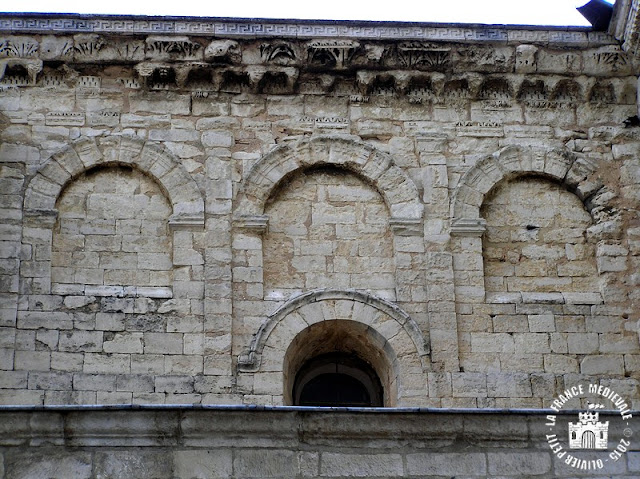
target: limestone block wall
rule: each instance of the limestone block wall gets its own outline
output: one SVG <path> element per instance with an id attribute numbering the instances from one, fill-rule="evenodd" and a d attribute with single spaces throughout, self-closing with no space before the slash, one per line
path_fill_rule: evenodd
<path id="1" fill-rule="evenodd" d="M 575 29 L 400 25 L 269 22 L 3 15 L 0 28 L 0 404 L 291 404 L 296 372 L 316 354 L 355 354 L 371 365 L 383 384 L 386 406 L 543 408 L 565 389 L 580 382 L 600 382 L 638 404 L 640 371 L 640 224 L 640 133 L 632 118 L 637 112 L 636 59 L 606 33 Z"/>

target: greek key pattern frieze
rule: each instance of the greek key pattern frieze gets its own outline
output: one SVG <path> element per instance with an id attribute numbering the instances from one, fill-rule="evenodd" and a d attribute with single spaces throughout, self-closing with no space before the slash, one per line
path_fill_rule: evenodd
<path id="1" fill-rule="evenodd" d="M 529 42 L 562 44 L 611 43 L 611 37 L 605 34 L 593 35 L 581 30 L 545 29 L 513 29 L 485 26 L 474 26 L 395 24 L 365 24 L 353 22 L 330 23 L 313 21 L 296 23 L 285 21 L 238 21 L 171 19 L 141 19 L 133 17 L 118 17 L 114 18 L 96 17 L 83 18 L 54 16 L 42 17 L 19 16 L 0 17 L 0 31 L 14 33 L 62 32 L 70 33 L 167 34 L 217 35 L 245 37 L 332 38 L 396 39 L 442 41 L 505 42 Z"/>

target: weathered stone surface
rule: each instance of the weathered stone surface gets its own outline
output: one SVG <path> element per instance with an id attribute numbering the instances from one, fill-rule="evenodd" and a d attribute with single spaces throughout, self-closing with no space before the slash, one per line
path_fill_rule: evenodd
<path id="1" fill-rule="evenodd" d="M 638 226 L 640 137 L 635 124 L 638 70 L 634 42 L 637 20 L 628 0 L 619 0 L 612 33 L 560 28 L 376 25 L 281 22 L 157 18 L 151 23 L 95 17 L 77 20 L 4 16 L 0 28 L 0 196 L 0 402 L 23 404 L 210 404 L 294 405 L 301 373 L 312 359 L 338 357 L 341 368 L 355 355 L 371 366 L 370 388 L 381 386 L 379 405 L 408 407 L 541 408 L 576 381 L 615 384 L 639 407 L 640 230 Z M 131 460 L 129 476 L 154 476 L 190 474 L 246 477 L 510 476 L 556 473 L 538 446 L 510 459 L 500 451 L 364 450 L 294 450 L 286 446 L 219 452 L 213 438 L 200 450 L 179 449 L 164 457 L 119 451 L 90 458 L 107 478 Z M 15 467 L 2 450 L 5 472 Z"/>

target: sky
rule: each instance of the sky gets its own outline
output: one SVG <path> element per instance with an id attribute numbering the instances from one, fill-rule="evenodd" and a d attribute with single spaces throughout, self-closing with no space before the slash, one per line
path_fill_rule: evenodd
<path id="1" fill-rule="evenodd" d="M 433 22 L 547 25 L 572 25 L 589 26 L 588 22 L 576 11 L 576 7 L 586 4 L 588 0 L 392 0 L 388 1 L 310 0 L 285 1 L 271 0 L 224 0 L 197 2 L 185 0 L 175 2 L 152 0 L 109 0 L 101 2 L 89 2 L 85 0 L 23 0 L 19 2 L 6 2 L 6 6 L 0 6 L 0 11 L 112 14 L 154 15 L 255 18 L 354 20 Z M 616 0 L 605 0 L 612 4 Z"/>

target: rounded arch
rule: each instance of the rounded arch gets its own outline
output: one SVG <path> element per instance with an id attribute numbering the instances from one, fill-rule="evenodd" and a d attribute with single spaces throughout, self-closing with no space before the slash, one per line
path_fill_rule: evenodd
<path id="1" fill-rule="evenodd" d="M 96 139 L 85 137 L 80 138 L 64 149 L 50 157 L 31 180 L 26 191 L 24 203 L 25 210 L 29 212 L 42 212 L 55 211 L 56 200 L 67 184 L 85 172 L 99 166 L 116 165 L 120 164 L 135 167 L 155 180 L 167 195 L 172 206 L 173 213 L 170 219 L 170 224 L 181 225 L 204 225 L 204 201 L 195 181 L 182 165 L 174 156 L 159 145 L 129 136 L 116 136 Z"/>
<path id="2" fill-rule="evenodd" d="M 464 233 L 475 228 L 484 229 L 480 213 L 480 209 L 488 193 L 501 182 L 517 176 L 532 175 L 550 178 L 578 196 L 592 216 L 597 227 L 594 232 L 612 229 L 602 224 L 616 221 L 617 211 L 610 202 L 614 196 L 594 174 L 598 168 L 598 164 L 586 156 L 565 150 L 557 149 L 522 148 L 517 146 L 508 146 L 482 159 L 461 177 L 452 198 L 452 232 Z M 607 214 L 599 214 L 605 210 Z"/>
<path id="3" fill-rule="evenodd" d="M 263 214 L 266 201 L 281 181 L 298 170 L 320 165 L 331 165 L 352 171 L 377 188 L 384 198 L 392 217 L 418 220 L 422 218 L 423 209 L 416 186 L 410 178 L 400 168 L 395 165 L 391 156 L 382 152 L 367 144 L 348 138 L 337 136 L 318 136 L 311 138 L 305 138 L 278 147 L 264 157 L 253 166 L 244 180 L 240 193 L 237 213 L 242 216 L 258 216 Z"/>
<path id="4" fill-rule="evenodd" d="M 239 363 L 242 367 L 250 369 L 259 369 L 265 346 L 282 348 L 283 344 L 287 347 L 294 336 L 310 325 L 322 321 L 341 319 L 359 322 L 371 326 L 378 317 L 390 322 L 386 326 L 383 336 L 389 342 L 401 332 L 407 343 L 412 345 L 412 353 L 416 355 L 423 369 L 428 369 L 429 339 L 425 338 L 416 322 L 397 305 L 368 293 L 355 290 L 343 290 L 321 289 L 307 292 L 288 301 L 267 317 L 253 337 L 249 349 L 240 358 Z M 288 336 L 288 340 L 283 341 L 280 333 L 276 339 L 274 333 L 277 328 Z"/>

